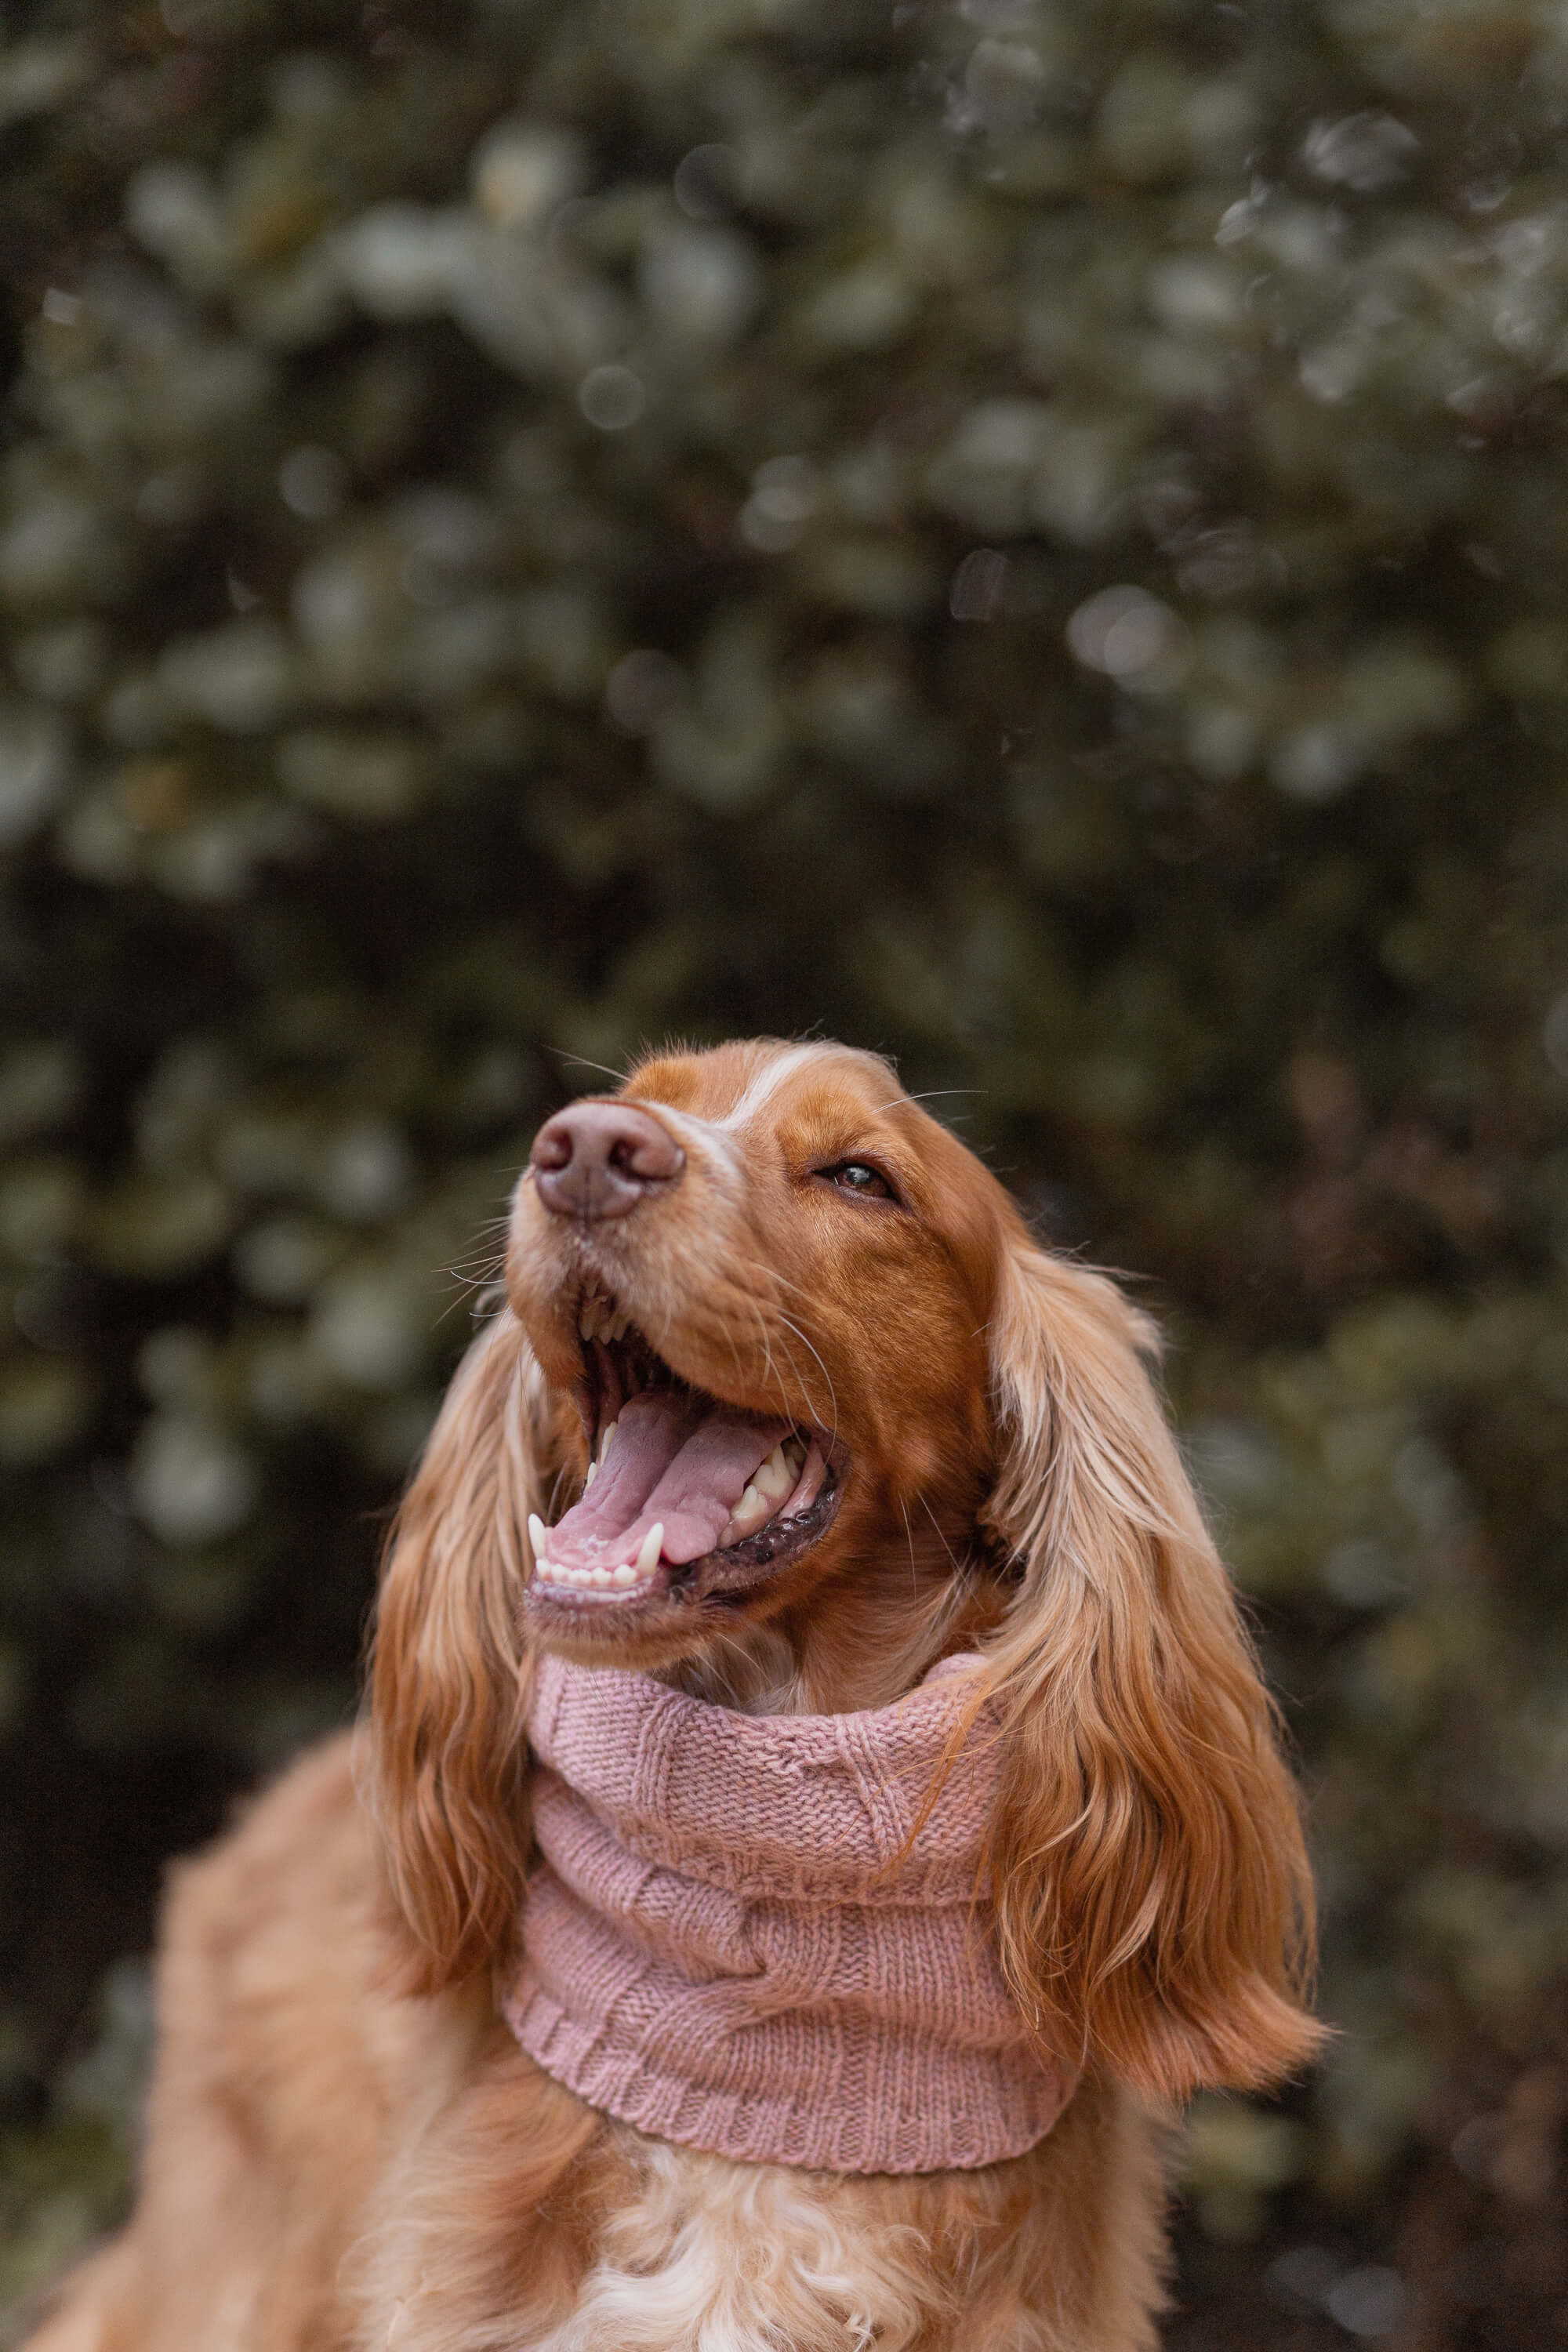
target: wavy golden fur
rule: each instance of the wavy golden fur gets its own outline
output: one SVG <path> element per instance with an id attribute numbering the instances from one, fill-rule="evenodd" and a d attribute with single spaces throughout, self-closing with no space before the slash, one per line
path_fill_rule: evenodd
<path id="1" fill-rule="evenodd" d="M 615 1099 L 655 1122 L 683 1172 L 604 1225 L 549 1213 L 535 1179 L 520 1185 L 506 1259 L 507 1298 L 460 1368 L 396 1523 L 378 1607 L 369 1738 L 357 1774 L 345 1742 L 299 1765 L 222 1847 L 175 1878 L 160 1971 L 163 2036 L 140 2204 L 126 2232 L 78 2279 L 33 2351 L 439 2352 L 1137 2352 L 1154 2344 L 1162 2268 L 1161 2118 L 1199 2085 L 1264 2085 L 1301 2067 L 1320 2038 L 1305 2006 L 1313 1905 L 1296 1796 L 1252 1650 L 1150 1380 L 1153 1330 L 1110 1281 L 1037 1246 L 1002 1188 L 869 1055 L 762 1041 L 646 1060 Z M 1085 2072 L 1067 2115 L 1035 2151 L 972 2174 L 852 2179 L 742 2165 L 643 2139 L 543 2076 L 495 2021 L 489 1974 L 510 1956 L 529 1856 L 526 1703 L 531 1651 L 541 1641 L 580 1659 L 614 1658 L 754 1712 L 885 1705 L 952 1649 L 982 1650 L 1005 1747 L 991 1850 L 1002 1962 L 1020 2009 L 1045 2045 Z M 539 1598 L 526 1527 L 580 1490 L 587 1467 L 576 1306 L 590 1277 L 626 1307 L 680 1379 L 733 1406 L 830 1432 L 844 1475 L 828 1531 L 736 1606 L 650 1607 L 633 1626 L 579 1631 Z M 847 1200 L 837 1171 L 868 1165 L 882 1193 Z"/>

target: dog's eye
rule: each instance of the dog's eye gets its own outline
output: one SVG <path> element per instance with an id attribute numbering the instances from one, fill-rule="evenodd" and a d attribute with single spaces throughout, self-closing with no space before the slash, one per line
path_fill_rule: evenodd
<path id="1" fill-rule="evenodd" d="M 840 1189 L 864 1198 L 879 1198 L 893 1200 L 896 1196 L 891 1186 L 879 1171 L 868 1163 L 853 1160 L 847 1160 L 821 1170 L 818 1173 Z"/>

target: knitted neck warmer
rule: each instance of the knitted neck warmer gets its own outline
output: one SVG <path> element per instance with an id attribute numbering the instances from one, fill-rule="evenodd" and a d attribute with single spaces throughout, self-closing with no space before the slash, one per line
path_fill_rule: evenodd
<path id="1" fill-rule="evenodd" d="M 1074 2080 L 1036 2055 L 1001 1976 L 980 1853 L 998 1771 L 994 1717 L 982 1710 L 912 1843 L 910 1837 L 966 1697 L 964 1660 L 946 1660 L 909 1696 L 883 1710 L 814 1717 L 751 1717 L 686 1696 L 638 1674 L 540 1661 L 530 1717 L 538 1863 L 524 1901 L 521 1968 L 504 1997 L 504 2014 L 524 2051 L 591 2105 L 661 2138 L 743 2160 L 853 2172 L 909 2173 L 982 2166 L 1026 2151 L 1051 2129 Z"/>

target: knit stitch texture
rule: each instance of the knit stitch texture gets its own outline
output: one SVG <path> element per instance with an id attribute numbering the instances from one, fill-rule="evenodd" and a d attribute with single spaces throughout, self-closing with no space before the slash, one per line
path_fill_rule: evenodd
<path id="1" fill-rule="evenodd" d="M 681 1695 L 643 1675 L 540 1660 L 530 1716 L 538 1862 L 524 1900 L 521 1965 L 502 2005 L 518 2042 L 546 2071 L 594 2105 L 657 2137 L 739 2159 L 858 2173 L 965 2169 L 1021 2153 L 1046 2136 L 1071 2092 L 1074 2077 L 1036 2055 L 1001 1974 L 981 1853 L 999 1767 L 994 1717 L 984 1707 L 960 1747 L 926 1820 L 920 1817 L 973 1686 L 952 1659 L 889 1708 L 836 1716 L 753 1718 Z"/>

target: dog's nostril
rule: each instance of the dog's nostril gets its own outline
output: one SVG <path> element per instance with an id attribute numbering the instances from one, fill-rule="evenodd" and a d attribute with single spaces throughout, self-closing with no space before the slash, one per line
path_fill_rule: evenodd
<path id="1" fill-rule="evenodd" d="M 530 1155 L 531 1163 L 538 1170 L 553 1171 L 568 1165 L 573 1156 L 573 1143 L 569 1131 L 559 1129 L 553 1121 L 546 1126 L 536 1139 Z"/>
<path id="2" fill-rule="evenodd" d="M 539 1199 L 554 1213 L 584 1219 L 617 1217 L 628 1213 L 649 1192 L 674 1180 L 684 1166 L 684 1153 L 658 1120 L 634 1105 L 582 1102 L 556 1114 L 541 1130 L 531 1153 Z"/>
<path id="3" fill-rule="evenodd" d="M 667 1154 L 657 1147 L 650 1147 L 647 1139 L 620 1138 L 613 1144 L 609 1155 L 609 1165 L 647 1181 L 660 1181 L 670 1171 L 667 1164 Z"/>

